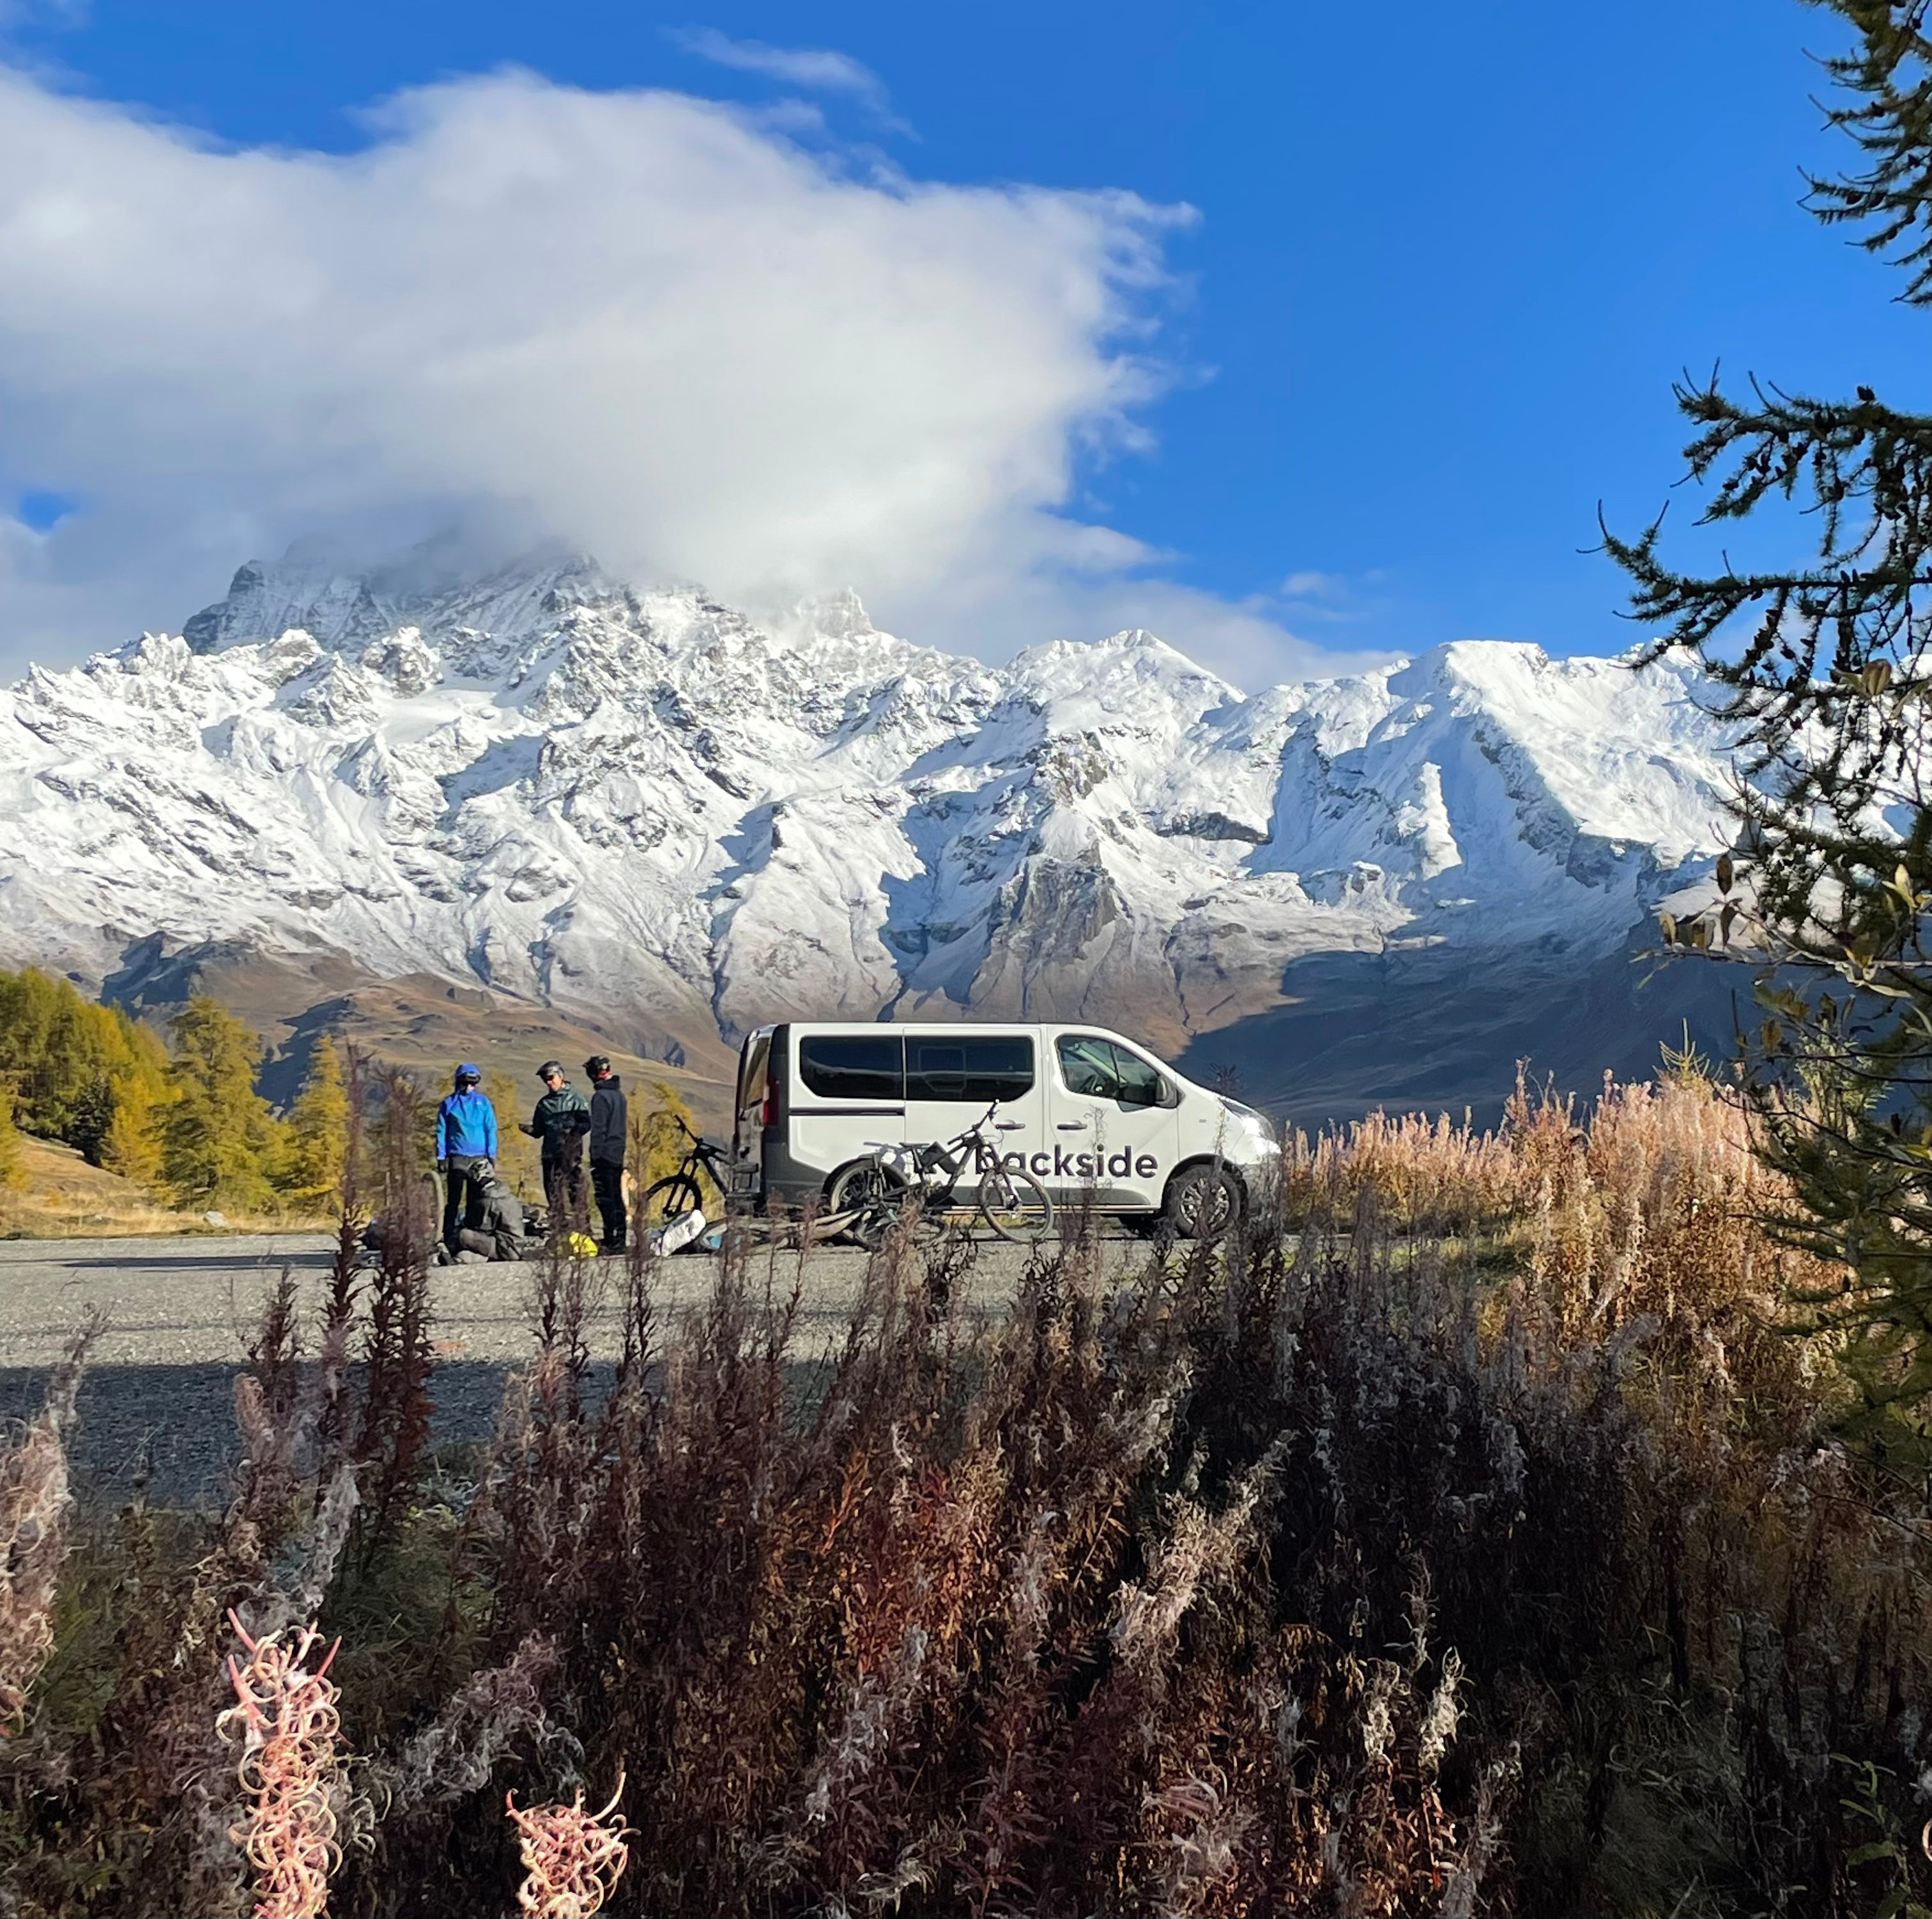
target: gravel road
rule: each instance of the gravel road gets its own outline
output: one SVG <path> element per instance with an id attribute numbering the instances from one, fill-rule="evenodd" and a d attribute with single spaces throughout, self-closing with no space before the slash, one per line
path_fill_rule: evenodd
<path id="1" fill-rule="evenodd" d="M 298 1281 L 307 1323 L 320 1308 L 333 1249 L 324 1236 L 300 1236 L 0 1242 L 0 1419 L 22 1417 L 38 1409 L 50 1369 L 89 1305 L 106 1313 L 110 1327 L 95 1347 L 80 1398 L 81 1426 L 71 1450 L 82 1489 L 98 1498 L 115 1499 L 144 1470 L 154 1500 L 206 1502 L 222 1497 L 234 1451 L 232 1382 L 264 1295 L 286 1266 Z M 435 1434 L 439 1444 L 482 1439 L 491 1431 L 505 1371 L 530 1354 L 530 1266 L 505 1263 L 438 1268 L 433 1276 L 434 1335 L 437 1346 Z M 818 1248 L 808 1256 L 798 1350 L 809 1357 L 841 1333 L 862 1281 L 866 1256 L 848 1248 Z M 716 1275 L 715 1259 L 682 1254 L 660 1265 L 654 1291 L 660 1312 L 672 1317 L 707 1298 Z M 974 1307 L 994 1311 L 1009 1296 L 1024 1262 L 1018 1248 L 982 1245 L 968 1297 Z M 618 1307 L 609 1300 L 592 1321 L 592 1355 L 607 1366 L 618 1350 Z M 779 1254 L 777 1271 L 788 1285 L 797 1255 Z M 1108 1250 L 1124 1259 L 1132 1242 Z"/>

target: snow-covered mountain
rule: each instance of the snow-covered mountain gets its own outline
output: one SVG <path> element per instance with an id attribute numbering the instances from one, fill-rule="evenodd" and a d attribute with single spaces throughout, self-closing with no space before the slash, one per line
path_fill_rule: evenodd
<path id="1" fill-rule="evenodd" d="M 64 672 L 35 669 L 0 699 L 0 963 L 46 963 L 100 981 L 142 941 L 233 943 L 285 959 L 347 957 L 377 976 L 422 974 L 552 1006 L 644 1051 L 718 1050 L 752 1025 L 784 1014 L 1028 1014 L 1125 1022 L 1167 1047 L 1280 1005 L 1291 969 L 1311 956 L 1440 952 L 1508 967 L 1596 965 L 1622 952 L 1658 898 L 1698 875 L 1721 844 L 1728 755 L 1688 668 L 1549 657 L 1528 644 L 1459 641 L 1388 671 L 1242 694 L 1147 632 L 1034 647 L 997 668 L 880 633 L 850 595 L 802 608 L 789 629 L 771 631 L 692 590 L 636 591 L 571 558 L 471 579 L 339 574 L 300 562 L 242 567 L 226 599 L 186 623 Z"/>

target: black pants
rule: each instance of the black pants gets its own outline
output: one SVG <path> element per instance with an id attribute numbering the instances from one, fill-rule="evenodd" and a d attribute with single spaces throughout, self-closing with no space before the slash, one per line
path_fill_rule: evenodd
<path id="1" fill-rule="evenodd" d="M 592 1161 L 590 1176 L 602 1223 L 602 1244 L 607 1250 L 622 1250 L 626 1245 L 626 1216 L 622 1192 L 622 1163 Z"/>
<path id="2" fill-rule="evenodd" d="M 581 1230 L 588 1215 L 584 1159 L 580 1152 L 562 1158 L 544 1158 L 542 1162 L 542 1176 L 553 1231 Z"/>
<path id="3" fill-rule="evenodd" d="M 446 1199 L 441 1236 L 446 1245 L 455 1250 L 458 1231 L 464 1226 L 470 1206 L 480 1200 L 480 1184 L 474 1170 L 483 1162 L 479 1156 L 451 1155 L 446 1158 Z"/>

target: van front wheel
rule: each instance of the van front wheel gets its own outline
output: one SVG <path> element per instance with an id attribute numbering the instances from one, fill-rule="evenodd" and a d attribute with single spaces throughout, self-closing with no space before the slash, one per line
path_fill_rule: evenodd
<path id="1" fill-rule="evenodd" d="M 1244 1197 L 1240 1182 L 1226 1167 L 1208 1163 L 1189 1167 L 1177 1176 L 1168 1190 L 1165 1209 L 1165 1220 L 1176 1238 L 1208 1243 L 1224 1237 L 1240 1218 Z"/>

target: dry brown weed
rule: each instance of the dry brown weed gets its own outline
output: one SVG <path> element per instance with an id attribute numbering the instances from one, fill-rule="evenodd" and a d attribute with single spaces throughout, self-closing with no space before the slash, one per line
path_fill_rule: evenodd
<path id="1" fill-rule="evenodd" d="M 556 1804 L 519 1809 L 513 1792 L 506 1794 L 507 1815 L 516 1827 L 526 1877 L 518 1892 L 519 1908 L 533 1919 L 586 1919 L 601 1909 L 624 1871 L 628 1857 L 624 1821 L 614 1816 L 622 1797 L 625 1781 L 620 1771 L 613 1796 L 599 1812 L 586 1810 L 580 1790 L 569 1806 Z"/>

